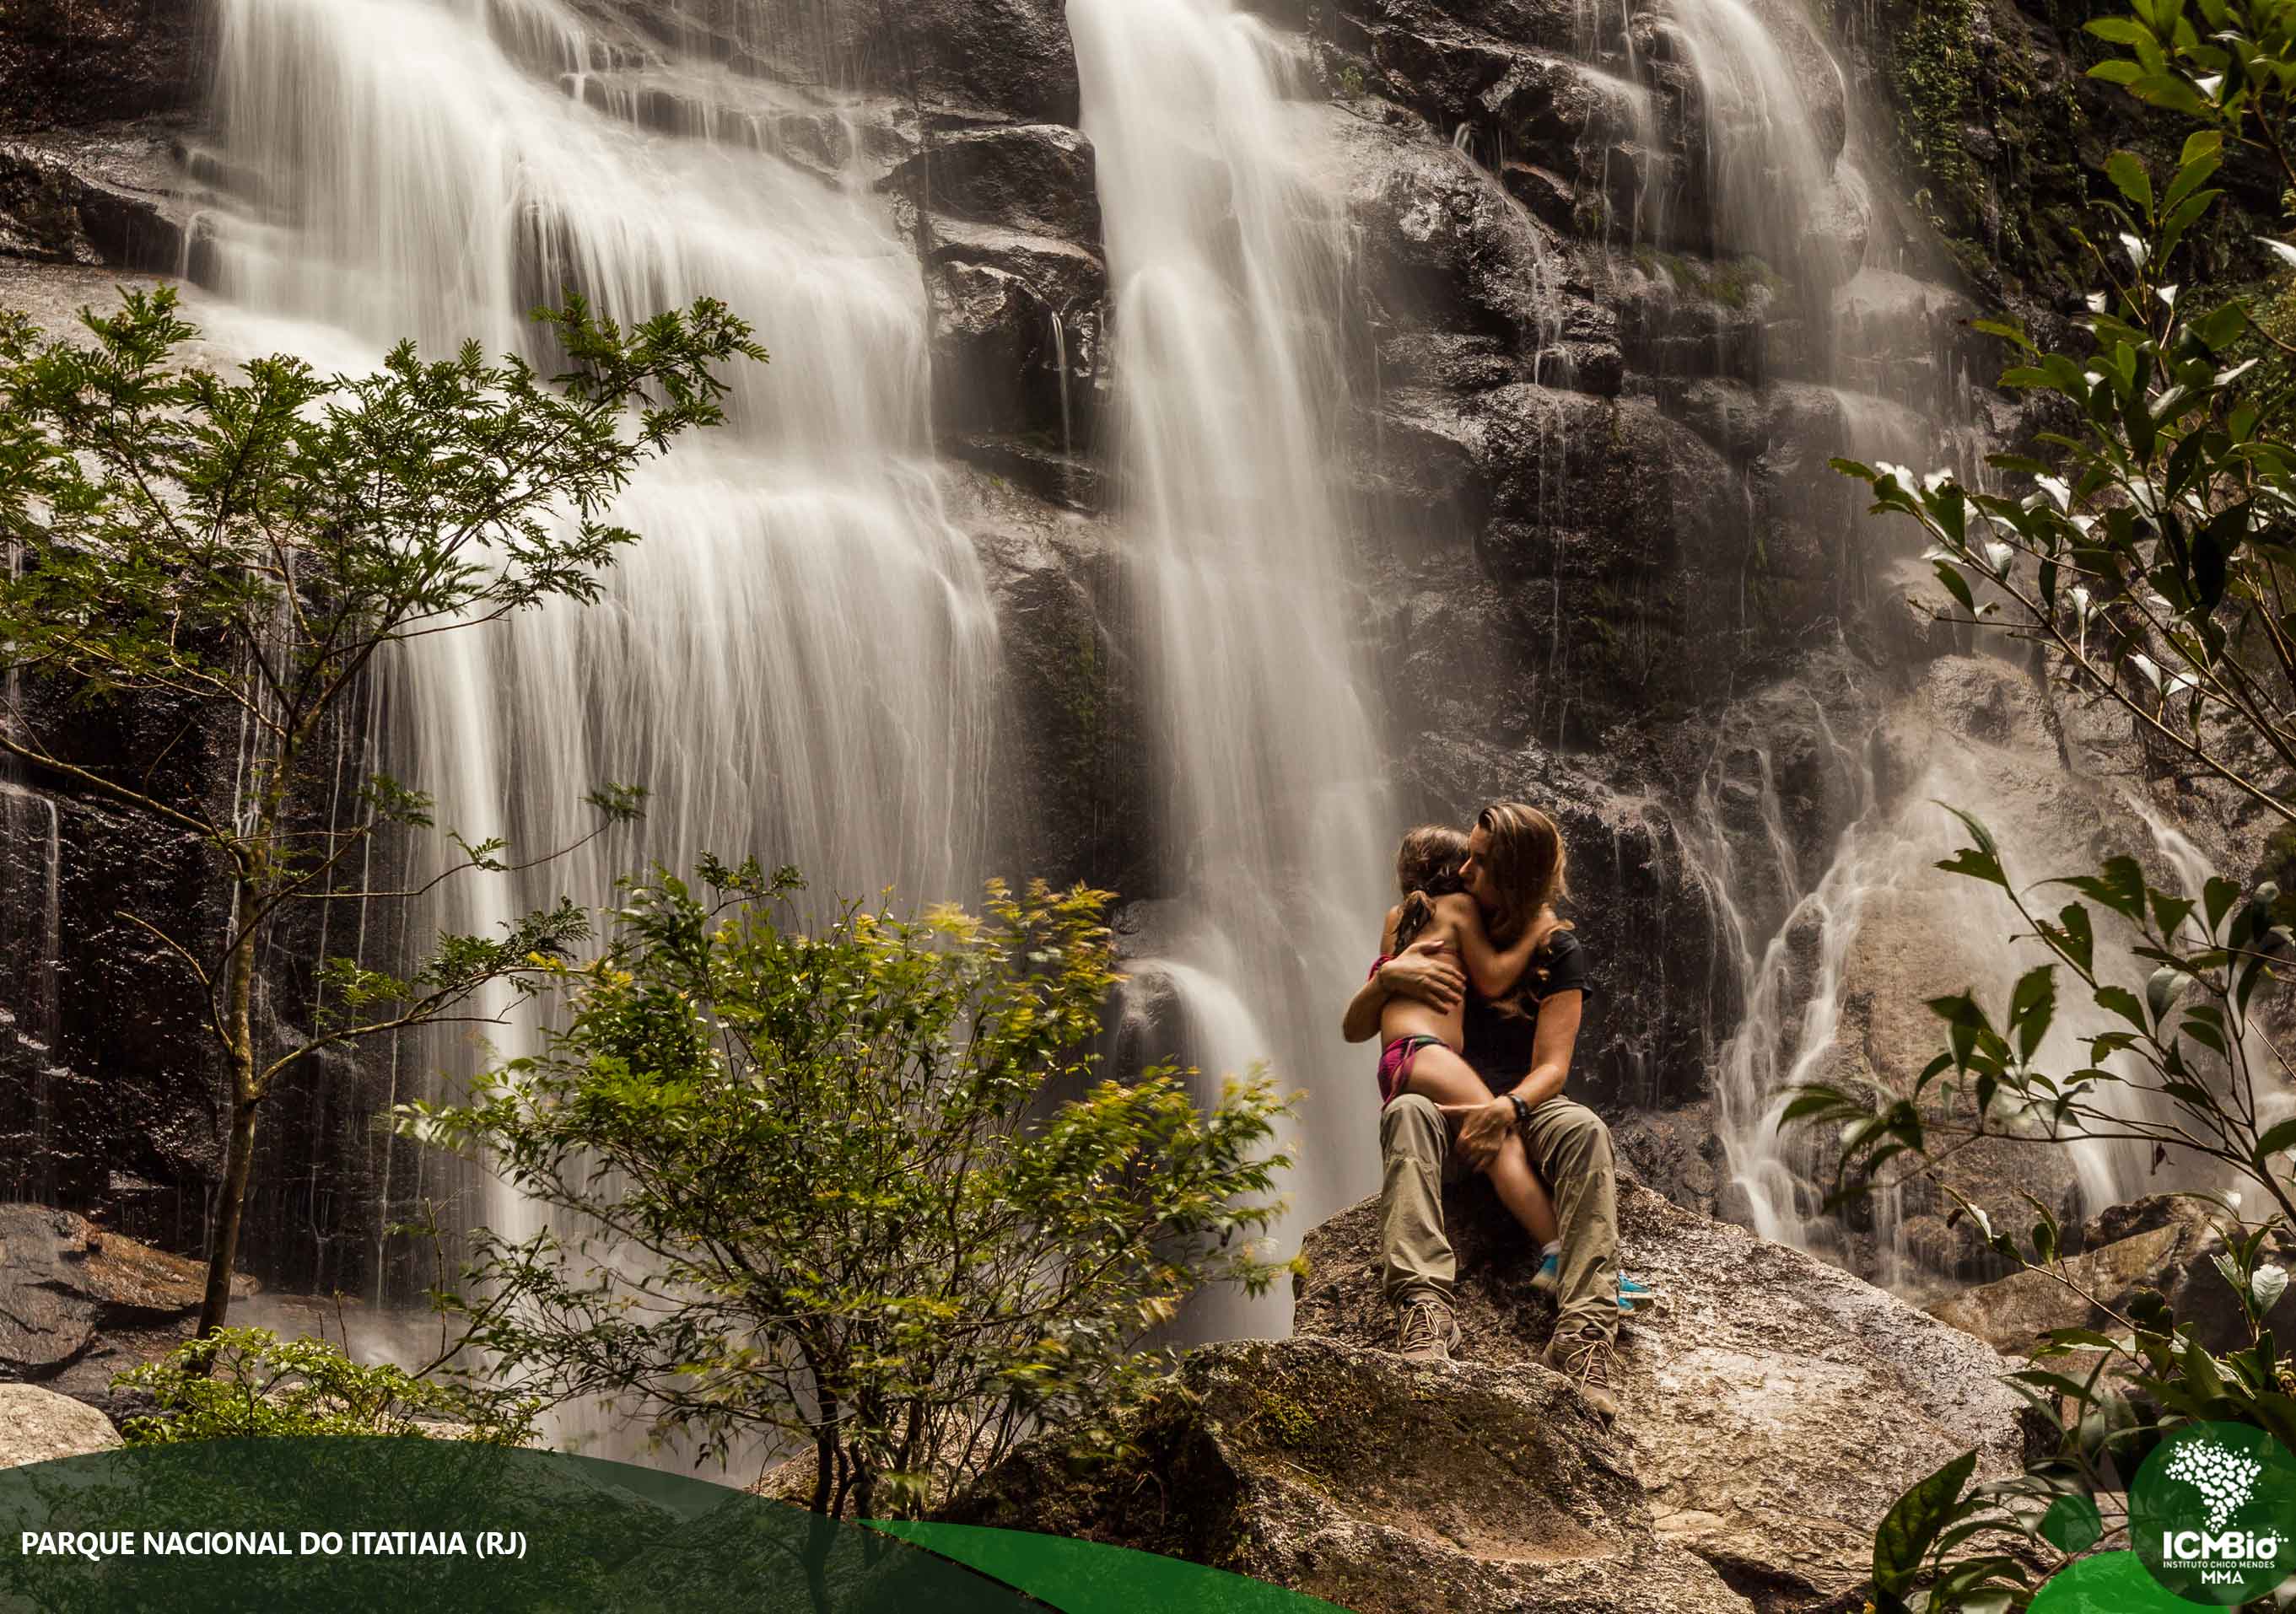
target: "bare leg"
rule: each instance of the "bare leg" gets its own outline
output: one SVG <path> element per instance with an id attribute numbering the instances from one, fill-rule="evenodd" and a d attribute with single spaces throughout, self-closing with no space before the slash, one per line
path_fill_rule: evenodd
<path id="1" fill-rule="evenodd" d="M 1529 1164 L 1527 1149 L 1519 1131 L 1512 1130 L 1485 1173 L 1501 1200 L 1541 1247 L 1559 1240 L 1559 1223 L 1552 1199 Z"/>
<path id="2" fill-rule="evenodd" d="M 1520 1130 L 1511 1129 L 1499 1152 L 1483 1170 L 1507 1208 L 1542 1247 L 1558 1236 L 1558 1222 L 1552 1200 L 1533 1170 Z M 1493 1094 L 1462 1057 L 1443 1047 L 1423 1048 L 1414 1058 L 1405 1090 L 1428 1098 L 1439 1104 L 1461 1105 L 1488 1102 Z"/>
<path id="3" fill-rule="evenodd" d="M 1421 1049 L 1414 1058 L 1404 1090 L 1427 1098 L 1439 1105 L 1465 1105 L 1488 1102 L 1493 1094 L 1461 1056 L 1442 1046 L 1431 1046 Z"/>

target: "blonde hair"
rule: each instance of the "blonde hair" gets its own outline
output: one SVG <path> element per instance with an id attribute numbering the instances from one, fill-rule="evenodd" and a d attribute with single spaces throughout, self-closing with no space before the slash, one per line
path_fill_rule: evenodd
<path id="1" fill-rule="evenodd" d="M 1553 905 L 1568 898 L 1568 853 L 1557 823 L 1546 813 L 1525 804 L 1508 802 L 1487 806 L 1478 816 L 1477 826 L 1488 838 L 1488 850 L 1483 861 L 1498 897 L 1488 927 L 1494 941 L 1505 946 L 1518 939 L 1528 927 L 1540 927 L 1548 931 L 1571 928 L 1552 914 Z"/>

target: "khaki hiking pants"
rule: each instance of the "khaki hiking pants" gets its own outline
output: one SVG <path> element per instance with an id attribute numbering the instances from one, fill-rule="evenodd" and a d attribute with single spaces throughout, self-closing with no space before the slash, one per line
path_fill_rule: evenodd
<path id="1" fill-rule="evenodd" d="M 1523 1128 L 1530 1159 L 1555 1200 L 1561 1240 L 1558 1330 L 1598 1328 L 1604 1339 L 1615 1338 L 1619 1316 L 1616 1300 L 1619 1266 L 1615 1176 L 1611 1135 L 1600 1118 L 1582 1105 L 1558 1095 L 1532 1108 Z M 1453 1151 L 1450 1125 L 1432 1101 L 1407 1093 L 1387 1106 L 1382 1116 L 1382 1180 L 1380 1208 L 1384 1291 L 1391 1305 L 1426 1296 L 1449 1302 L 1457 1269 L 1446 1229 L 1441 1198 L 1442 1184 L 1468 1176 L 1464 1159 Z"/>

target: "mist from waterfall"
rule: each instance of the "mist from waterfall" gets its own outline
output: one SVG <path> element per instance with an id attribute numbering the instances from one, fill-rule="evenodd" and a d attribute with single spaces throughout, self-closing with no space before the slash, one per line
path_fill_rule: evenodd
<path id="1" fill-rule="evenodd" d="M 1284 41 L 1226 0 L 1069 0 L 1083 94 L 1083 129 L 1095 145 L 1115 307 L 1119 505 L 1152 672 L 1169 914 L 1152 957 L 1131 961 L 1132 973 L 1178 996 L 1192 1036 L 1187 1053 L 1212 1077 L 1265 1059 L 1282 1085 L 1309 1091 L 1303 1127 L 1315 1147 L 1294 1177 L 1295 1225 L 1306 1225 L 1371 1186 L 1376 1153 L 1367 1059 L 1336 1036 L 1344 989 L 1375 948 L 1394 826 L 1380 764 L 1373 684 L 1351 647 L 1356 614 L 1349 588 L 1354 517 L 1341 492 L 1339 431 L 1347 400 L 1349 239 L 1340 205 L 1316 183 L 1317 126 L 1296 100 L 1299 67 Z"/>

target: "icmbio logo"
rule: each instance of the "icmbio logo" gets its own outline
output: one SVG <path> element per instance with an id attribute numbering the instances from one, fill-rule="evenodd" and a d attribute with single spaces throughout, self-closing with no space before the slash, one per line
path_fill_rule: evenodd
<path id="1" fill-rule="evenodd" d="M 2262 1430 L 2243 1425 L 2215 1423 L 2189 1426 L 2171 1433 L 2147 1458 L 2130 1489 L 2131 1543 L 2151 1573 L 2167 1590 L 2193 1602 L 2229 1606 L 2270 1593 L 2296 1571 L 2296 1459 Z"/>

